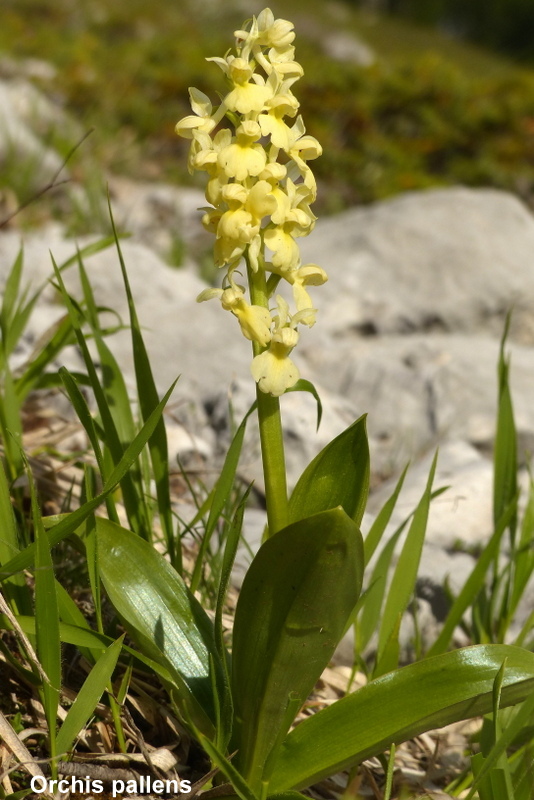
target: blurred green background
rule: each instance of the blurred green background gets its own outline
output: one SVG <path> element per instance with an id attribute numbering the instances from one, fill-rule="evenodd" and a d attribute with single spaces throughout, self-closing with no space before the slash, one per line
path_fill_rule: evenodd
<path id="1" fill-rule="evenodd" d="M 307 129 L 321 141 L 325 154 L 313 165 L 320 185 L 317 212 L 332 213 L 355 203 L 367 203 L 402 191 L 454 184 L 510 189 L 534 205 L 534 70 L 529 63 L 534 56 L 534 3 L 528 0 L 338 0 L 289 0 L 269 3 L 276 14 L 294 21 L 297 32 L 297 56 L 306 73 L 296 88 Z M 216 92 L 224 90 L 223 77 L 216 65 L 206 63 L 205 56 L 223 55 L 232 43 L 232 31 L 264 4 L 206 0 L 0 0 L 0 57 L 45 59 L 58 69 L 53 79 L 37 79 L 43 91 L 59 100 L 86 129 L 96 129 L 77 154 L 74 170 L 82 181 L 98 162 L 102 169 L 142 179 L 188 184 L 194 181 L 185 170 L 187 144 L 174 136 L 174 123 L 189 111 L 187 87 L 194 85 L 216 99 Z"/>

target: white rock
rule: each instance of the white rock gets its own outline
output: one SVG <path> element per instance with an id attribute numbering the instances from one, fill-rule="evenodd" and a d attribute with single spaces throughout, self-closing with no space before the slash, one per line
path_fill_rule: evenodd
<path id="1" fill-rule="evenodd" d="M 321 43 L 324 51 L 326 55 L 333 59 L 344 62 L 357 64 L 363 67 L 371 66 L 376 60 L 376 55 L 372 48 L 360 38 L 352 34 L 345 31 L 337 31 L 327 34 L 322 38 Z"/>
<path id="2" fill-rule="evenodd" d="M 19 163 L 18 169 L 22 186 L 16 188 L 21 188 L 27 193 L 40 189 L 54 178 L 63 165 L 64 158 L 44 142 L 44 138 L 53 130 L 61 127 L 63 135 L 72 136 L 75 142 L 80 130 L 60 109 L 31 84 L 25 80 L 18 78 L 13 80 L 0 80 L 0 160 Z M 63 167 L 62 178 L 68 177 L 68 170 Z"/>
<path id="3" fill-rule="evenodd" d="M 316 346 L 304 349 L 312 380 L 315 375 L 334 393 L 346 397 L 358 414 L 369 412 L 368 424 L 371 443 L 373 472 L 383 476 L 398 472 L 407 462 L 447 439 L 463 439 L 486 451 L 491 451 L 494 436 L 498 394 L 497 369 L 500 342 L 486 335 L 476 334 L 416 334 L 409 336 L 382 336 L 346 341 L 326 337 Z M 532 376 L 534 367 L 534 353 L 531 347 L 510 343 L 506 349 L 511 358 L 510 377 L 521 456 L 523 460 L 534 451 L 534 408 L 531 401 Z"/>
<path id="4" fill-rule="evenodd" d="M 505 313 L 513 304 L 515 331 L 523 341 L 534 342 L 534 219 L 524 205 L 511 194 L 491 189 L 450 188 L 405 194 L 388 201 L 348 211 L 319 221 L 311 236 L 300 240 L 303 263 L 310 261 L 321 265 L 329 275 L 329 283 L 312 291 L 320 313 L 317 326 L 310 334 L 317 342 L 326 330 L 343 338 L 351 333 L 411 333 L 418 330 L 465 331 L 489 331 L 500 335 Z"/>
<path id="5" fill-rule="evenodd" d="M 196 297 L 206 286 L 187 265 L 179 270 L 170 268 L 154 253 L 143 245 L 125 240 L 121 246 L 138 315 L 158 387 L 163 391 L 181 374 L 178 391 L 185 394 L 212 391 L 214 386 L 228 386 L 235 374 L 247 374 L 251 358 L 249 344 L 240 334 L 234 320 L 214 301 L 197 305 Z M 116 249 L 112 247 L 83 259 L 97 305 L 111 309 L 113 313 L 103 315 L 102 322 L 117 324 L 117 314 L 124 322 L 128 322 L 127 305 Z M 45 283 L 52 274 L 50 251 L 60 266 L 76 253 L 77 245 L 81 248 L 95 239 L 63 240 L 59 227 L 53 227 L 25 238 L 23 283 L 29 281 L 35 287 Z M 129 331 L 116 332 L 109 341 L 110 347 L 131 383 L 134 374 Z M 10 230 L 0 236 L 0 282 L 5 281 L 20 247 L 19 236 Z M 78 300 L 82 297 L 75 263 L 62 273 L 68 289 Z M 47 285 L 43 293 L 43 301 L 56 311 L 58 317 L 66 312 L 53 286 Z M 30 321 L 29 332 L 36 338 L 41 331 L 34 330 Z"/>

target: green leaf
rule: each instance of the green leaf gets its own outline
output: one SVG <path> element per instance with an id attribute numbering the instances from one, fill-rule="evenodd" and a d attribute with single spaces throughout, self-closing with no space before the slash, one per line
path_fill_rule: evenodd
<path id="1" fill-rule="evenodd" d="M 316 430 L 318 430 L 321 422 L 323 410 L 320 397 L 314 385 L 310 381 L 303 379 L 299 379 L 295 385 L 286 390 L 286 393 L 297 391 L 302 391 L 310 393 L 316 401 L 317 407 L 317 421 Z"/>
<path id="2" fill-rule="evenodd" d="M 102 504 L 108 496 L 116 487 L 124 475 L 138 456 L 152 433 L 174 388 L 176 382 L 174 382 L 137 435 L 132 443 L 128 446 L 119 462 L 107 479 L 102 492 L 96 497 L 86 502 L 83 506 L 68 514 L 56 525 L 49 531 L 49 542 L 51 547 L 57 544 L 76 530 L 98 506 Z M 35 545 L 30 545 L 4 565 L 0 573 L 0 582 L 14 574 L 26 568 L 33 563 Z"/>
<path id="3" fill-rule="evenodd" d="M 2 460 L 0 458 L 0 518 L 2 522 L 2 530 L 0 536 L 0 564 L 3 564 L 18 553 L 20 548 L 19 534 L 10 495 L 9 488 Z M 4 582 L 4 591 L 14 613 L 31 613 L 32 607 L 30 594 L 24 575 L 20 573 L 13 576 Z"/>
<path id="4" fill-rule="evenodd" d="M 257 404 L 253 403 L 241 422 L 233 438 L 225 458 L 224 464 L 212 493 L 210 509 L 208 519 L 191 579 L 191 591 L 195 593 L 200 583 L 205 556 L 213 533 L 224 508 L 227 503 L 233 488 L 248 419 L 256 408 Z"/>
<path id="5" fill-rule="evenodd" d="M 534 691 L 534 654 L 520 648 L 504 645 L 479 645 L 461 649 L 425 660 L 384 675 L 300 723 L 288 736 L 282 746 L 269 788 L 270 793 L 304 788 L 326 777 L 382 752 L 393 742 L 397 744 L 428 730 L 492 711 L 494 680 L 504 660 L 508 659 L 501 692 L 501 706 L 513 705 L 531 696 Z"/>
<path id="6" fill-rule="evenodd" d="M 121 637 L 104 652 L 91 670 L 67 714 L 57 736 L 56 745 L 58 754 L 67 753 L 71 748 L 76 738 L 92 716 L 96 706 L 110 681 L 121 651 L 123 637 Z"/>
<path id="7" fill-rule="evenodd" d="M 368 496 L 370 471 L 369 452 L 366 428 L 366 415 L 357 420 L 347 429 L 328 444 L 308 465 L 299 479 L 291 495 L 289 502 L 289 521 L 294 522 L 320 512 L 340 506 L 345 510 L 346 514 L 360 527 Z"/>
<path id="8" fill-rule="evenodd" d="M 147 655 L 163 664 L 171 673 L 180 692 L 186 691 L 186 700 L 205 713 L 198 719 L 193 717 L 193 722 L 202 730 L 206 729 L 206 715 L 215 723 L 215 706 L 212 691 L 212 672 L 209 658 L 216 667 L 215 682 L 219 689 L 224 685 L 223 670 L 217 652 L 212 623 L 181 577 L 165 558 L 150 545 L 135 534 L 103 518 L 96 517 L 96 528 L 100 572 L 105 589 L 112 603 L 125 624 L 129 633 Z M 209 735 L 213 732 L 208 725 Z"/>
<path id="9" fill-rule="evenodd" d="M 157 405 L 159 398 L 148 354 L 144 343 L 126 268 L 110 204 L 109 211 L 128 304 L 134 363 L 139 403 L 143 420 L 147 419 Z M 167 435 L 162 417 L 148 443 L 156 490 L 159 514 L 171 562 L 181 574 L 182 568 L 181 547 L 175 547 L 170 491 Z"/>
<path id="10" fill-rule="evenodd" d="M 474 604 L 477 595 L 484 586 L 486 573 L 491 563 L 497 556 L 501 539 L 512 517 L 516 513 L 517 498 L 515 498 L 500 519 L 499 524 L 488 543 L 479 557 L 471 574 L 460 592 L 448 614 L 441 632 L 426 655 L 433 656 L 446 651 L 455 628 L 460 622 L 466 610 Z"/>
<path id="11" fill-rule="evenodd" d="M 406 609 L 414 591 L 426 530 L 432 490 L 432 485 L 435 473 L 437 458 L 437 453 L 432 463 L 424 493 L 415 512 L 395 569 L 384 608 L 379 635 L 378 648 L 378 662 L 380 662 L 383 650 L 390 638 L 393 630 L 398 625 L 399 617 Z"/>
<path id="12" fill-rule="evenodd" d="M 42 699 L 49 730 L 50 753 L 53 759 L 56 754 L 56 722 L 61 684 L 61 646 L 59 628 L 59 615 L 52 559 L 48 540 L 44 530 L 37 502 L 35 487 L 30 473 L 28 472 L 31 494 L 32 514 L 36 538 L 35 583 L 35 608 L 37 655 L 48 680 L 43 682 L 41 688 Z"/>
<path id="13" fill-rule="evenodd" d="M 497 426 L 494 449 L 494 525 L 497 526 L 513 498 L 517 495 L 517 439 L 511 395 L 509 385 L 509 361 L 505 356 L 504 352 L 510 321 L 510 315 L 508 314 L 501 343 L 498 367 L 499 388 Z M 515 531 L 516 519 L 515 514 L 509 521 L 513 541 Z"/>
<path id="14" fill-rule="evenodd" d="M 337 646 L 361 589 L 363 566 L 363 543 L 358 528 L 341 508 L 336 508 L 294 523 L 274 535 L 262 545 L 246 574 L 236 609 L 233 639 L 233 690 L 236 724 L 234 743 L 240 770 L 256 792 L 261 782 L 266 762 L 272 749 L 288 729 L 300 705 L 305 701 Z"/>
<path id="15" fill-rule="evenodd" d="M 365 563 L 368 564 L 380 542 L 390 520 L 398 499 L 409 465 L 406 465 L 398 481 L 392 494 L 388 499 L 377 515 L 364 541 L 364 545 Z"/>

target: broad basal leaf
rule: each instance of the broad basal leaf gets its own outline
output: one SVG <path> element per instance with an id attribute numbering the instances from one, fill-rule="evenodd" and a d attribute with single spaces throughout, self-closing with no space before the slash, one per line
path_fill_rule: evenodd
<path id="1" fill-rule="evenodd" d="M 263 544 L 252 563 L 244 581 L 236 610 L 233 644 L 233 690 L 237 728 L 232 748 L 239 751 L 236 759 L 239 769 L 255 791 L 261 782 L 270 753 L 281 742 L 300 706 L 306 699 L 333 653 L 343 633 L 348 619 L 357 601 L 361 587 L 363 567 L 363 545 L 359 529 L 340 507 L 297 522 L 278 532 Z"/>
<path id="2" fill-rule="evenodd" d="M 517 647 L 504 645 L 480 645 L 465 648 L 430 658 L 384 675 L 302 722 L 289 734 L 281 747 L 269 790 L 269 794 L 307 787 L 328 776 L 380 753 L 392 743 L 405 741 L 425 731 L 461 720 L 491 712 L 493 703 L 492 695 L 495 678 L 505 660 L 506 664 L 501 693 L 501 706 L 509 706 L 527 699 L 534 691 L 534 654 Z"/>
<path id="3" fill-rule="evenodd" d="M 217 654 L 212 623 L 174 568 L 150 545 L 135 534 L 103 518 L 96 518 L 99 566 L 106 592 L 132 637 L 146 654 L 164 664 L 174 677 L 179 693 L 186 692 L 188 696 L 178 698 L 185 703 L 189 714 L 203 711 L 203 715 L 215 722 L 215 707 L 212 690 L 213 685 L 221 688 L 223 679 L 222 666 Z M 194 715 L 191 720 L 202 730 L 206 732 L 206 720 Z"/>

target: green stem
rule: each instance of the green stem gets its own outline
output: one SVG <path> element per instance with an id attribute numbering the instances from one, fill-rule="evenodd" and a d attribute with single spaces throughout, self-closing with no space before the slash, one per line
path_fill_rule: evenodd
<path id="1" fill-rule="evenodd" d="M 288 524 L 288 501 L 284 447 L 279 399 L 263 392 L 256 386 L 259 427 L 265 490 L 269 535 L 273 535 Z M 264 269 L 259 268 L 255 273 L 248 264 L 248 274 L 251 304 L 269 308 L 269 297 Z M 253 351 L 255 356 L 262 352 L 262 348 L 257 342 L 253 342 Z"/>

